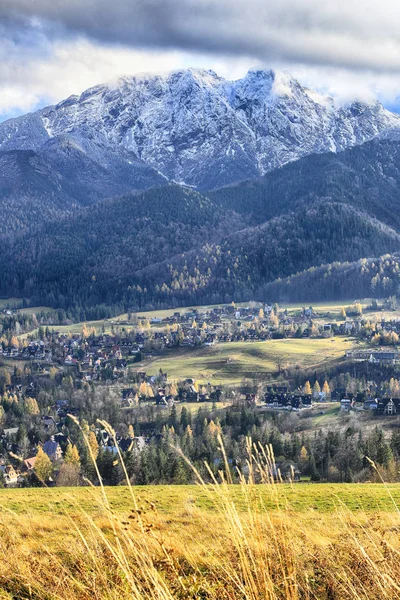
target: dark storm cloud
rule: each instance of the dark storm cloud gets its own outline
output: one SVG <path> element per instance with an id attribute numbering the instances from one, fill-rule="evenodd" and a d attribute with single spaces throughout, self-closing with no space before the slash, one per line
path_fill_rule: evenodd
<path id="1" fill-rule="evenodd" d="M 330 3 L 311 0 L 169 0 L 0 0 L 0 18 L 9 28 L 18 30 L 41 27 L 51 35 L 78 34 L 105 43 L 123 44 L 135 48 L 177 49 L 194 52 L 253 57 L 260 60 L 277 60 L 314 65 L 327 65 L 352 69 L 382 69 L 388 72 L 400 70 L 400 44 L 397 30 L 400 14 L 400 3 L 395 0 L 341 0 Z"/>

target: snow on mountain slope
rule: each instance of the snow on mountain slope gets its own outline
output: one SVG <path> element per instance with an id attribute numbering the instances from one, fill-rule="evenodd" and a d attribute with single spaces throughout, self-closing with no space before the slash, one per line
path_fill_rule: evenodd
<path id="1" fill-rule="evenodd" d="M 115 85 L 100 85 L 85 91 L 81 96 L 73 96 L 55 106 L 0 124 L 0 150 L 29 149 L 40 151 L 49 139 L 58 136 L 67 137 L 99 165 L 110 170 L 116 162 L 128 165 L 134 163 L 151 181 L 155 171 L 170 180 L 204 189 L 210 189 L 262 175 L 275 168 L 309 154 L 330 151 L 336 152 L 362 143 L 390 129 L 400 129 L 400 117 L 387 111 L 378 103 L 354 102 L 343 107 L 336 107 L 332 99 L 323 97 L 303 87 L 288 74 L 270 71 L 252 70 L 241 80 L 228 82 L 211 71 L 189 69 L 165 75 L 145 75 L 121 78 Z M 145 178 L 139 187 L 146 187 Z"/>

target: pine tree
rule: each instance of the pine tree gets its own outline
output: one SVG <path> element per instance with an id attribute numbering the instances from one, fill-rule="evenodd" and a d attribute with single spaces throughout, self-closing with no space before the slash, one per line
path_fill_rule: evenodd
<path id="1" fill-rule="evenodd" d="M 190 478 L 187 467 L 185 462 L 182 458 L 178 458 L 175 464 L 173 475 L 173 483 L 179 485 L 184 485 L 190 483 Z"/>
<path id="2" fill-rule="evenodd" d="M 304 394 L 307 395 L 311 395 L 312 393 L 312 391 L 311 386 L 309 381 L 307 381 L 304 387 Z"/>

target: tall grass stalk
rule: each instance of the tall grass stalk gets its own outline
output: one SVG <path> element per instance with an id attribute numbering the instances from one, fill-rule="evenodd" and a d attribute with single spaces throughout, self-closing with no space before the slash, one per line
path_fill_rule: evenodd
<path id="1" fill-rule="evenodd" d="M 289 502 L 270 446 L 262 447 L 247 439 L 247 461 L 241 472 L 234 473 L 224 450 L 223 440 L 219 438 L 223 467 L 216 476 L 207 464 L 205 477 L 191 464 L 199 487 L 212 509 L 205 511 L 188 501 L 184 511 L 171 520 L 150 503 L 144 504 L 140 501 L 141 488 L 132 486 L 112 427 L 101 421 L 101 425 L 114 440 L 117 450 L 116 458 L 124 471 L 131 504 L 129 515 L 113 510 L 108 488 L 104 486 L 93 455 L 99 486 L 93 487 L 93 502 L 99 504 L 95 516 L 79 506 L 79 495 L 70 494 L 71 506 L 62 511 L 62 526 L 52 520 L 61 507 L 49 504 L 48 513 L 43 519 L 16 514 L 5 507 L 0 507 L 0 599 L 69 600 L 187 600 L 400 600 L 399 551 L 400 516 L 395 501 L 392 513 L 385 515 L 377 512 L 371 516 L 360 511 L 357 516 L 337 501 L 336 512 L 324 516 L 311 508 L 309 513 L 296 510 Z M 82 431 L 90 453 L 91 449 L 86 434 Z"/>

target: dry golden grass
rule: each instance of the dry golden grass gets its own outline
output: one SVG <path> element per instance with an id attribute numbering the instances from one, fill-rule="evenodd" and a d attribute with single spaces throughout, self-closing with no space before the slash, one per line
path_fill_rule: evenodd
<path id="1" fill-rule="evenodd" d="M 78 493 L 64 513 L 58 516 L 49 506 L 49 515 L 8 511 L 3 505 L 0 518 L 0 599 L 87 600 L 170 600 L 174 599 L 245 600 L 392 600 L 400 598 L 399 553 L 400 517 L 394 502 L 392 511 L 380 512 L 350 511 L 339 502 L 334 511 L 295 510 L 287 498 L 285 486 L 275 482 L 272 476 L 273 458 L 268 449 L 255 448 L 249 443 L 249 461 L 240 485 L 231 487 L 229 475 L 206 485 L 198 474 L 201 491 L 209 503 L 207 509 L 189 500 L 176 511 L 159 511 L 151 500 L 140 502 L 135 488 L 129 488 L 131 499 L 129 511 L 116 511 L 111 508 L 106 489 L 93 495 L 93 502 L 98 502 L 97 509 L 89 513 L 79 507 Z"/>

